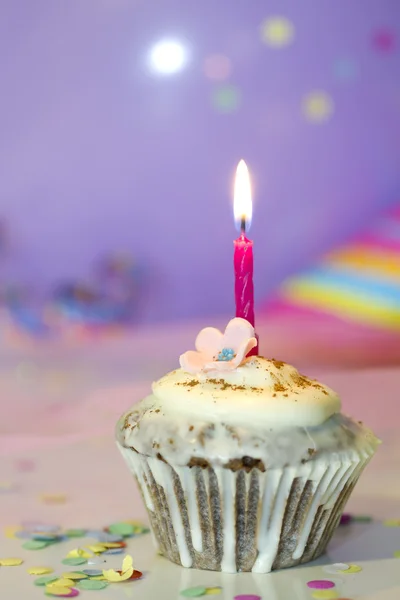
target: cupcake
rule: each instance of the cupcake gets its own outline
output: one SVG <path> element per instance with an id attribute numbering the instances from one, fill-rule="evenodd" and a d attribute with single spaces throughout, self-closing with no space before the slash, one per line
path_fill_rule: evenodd
<path id="1" fill-rule="evenodd" d="M 252 326 L 245 320 L 236 318 L 229 323 L 224 334 L 213 328 L 202 329 L 195 342 L 196 350 L 187 352 L 180 357 L 181 368 L 171 372 L 153 384 L 152 393 L 123 415 L 117 425 L 117 444 L 130 470 L 135 476 L 148 511 L 151 527 L 159 552 L 171 561 L 185 567 L 229 572 L 250 571 L 262 573 L 311 561 L 323 553 L 339 521 L 345 505 L 362 471 L 376 450 L 379 440 L 362 423 L 342 414 L 339 396 L 326 386 L 301 374 L 293 367 L 281 361 L 247 355 L 257 344 Z"/>

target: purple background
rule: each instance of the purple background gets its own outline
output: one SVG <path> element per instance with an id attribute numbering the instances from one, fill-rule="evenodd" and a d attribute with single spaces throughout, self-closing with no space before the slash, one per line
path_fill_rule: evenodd
<path id="1" fill-rule="evenodd" d="M 142 316 L 144 321 L 232 312 L 233 305 L 232 241 L 235 235 L 232 212 L 232 187 L 235 164 L 244 157 L 254 178 L 255 204 L 251 236 L 255 241 L 256 296 L 263 299 L 286 277 L 367 223 L 379 210 L 397 199 L 400 175 L 400 56 L 398 46 L 400 7 L 399 0 L 353 0 L 349 2 L 302 0 L 273 1 L 257 0 L 2 0 L 0 10 L 1 95 L 0 100 L 0 182 L 1 216 L 7 220 L 11 242 L 9 257 L 3 263 L 3 276 L 32 283 L 39 289 L 48 289 L 66 278 L 89 277 L 94 259 L 107 251 L 126 250 L 133 253 L 148 269 L 150 284 L 148 302 Z M 189 40 L 193 58 L 186 70 L 169 78 L 149 74 L 144 67 L 148 51 L 155 42 L 167 36 Z M 295 27 L 295 43 L 281 49 L 270 48 L 260 40 L 259 23 L 274 14 L 288 18 Z M 324 90 L 336 104 L 332 119 L 320 124 L 310 123 L 301 112 L 302 98 L 312 90 Z M 215 53 L 229 57 L 233 71 L 227 82 L 212 81 L 204 75 L 204 59 Z M 211 101 L 218 87 L 227 83 L 237 87 L 241 100 L 237 109 L 221 113 Z M 372 40 L 380 29 L 390 41 L 378 47 Z"/>

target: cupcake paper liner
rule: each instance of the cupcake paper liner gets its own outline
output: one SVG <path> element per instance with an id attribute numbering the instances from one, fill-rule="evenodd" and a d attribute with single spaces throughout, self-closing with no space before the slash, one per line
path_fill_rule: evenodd
<path id="1" fill-rule="evenodd" d="M 229 572 L 248 571 L 262 573 L 311 561 L 323 553 L 339 522 L 346 503 L 362 471 L 374 453 L 373 448 L 360 452 L 352 451 L 320 457 L 299 465 L 267 469 L 264 473 L 255 467 L 249 471 L 244 468 L 234 471 L 222 466 L 208 467 L 172 466 L 158 458 L 145 456 L 117 444 L 129 468 L 136 478 L 148 511 L 152 532 L 159 552 L 171 561 L 184 567 Z"/>

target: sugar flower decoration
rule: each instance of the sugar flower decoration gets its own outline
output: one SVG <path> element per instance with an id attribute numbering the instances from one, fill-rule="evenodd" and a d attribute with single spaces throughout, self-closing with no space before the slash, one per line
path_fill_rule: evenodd
<path id="1" fill-rule="evenodd" d="M 250 323 L 244 319 L 240 318 L 234 318 L 228 324 L 223 334 L 217 329 L 209 327 L 201 330 L 196 339 L 195 344 L 196 351 L 188 351 L 180 356 L 180 365 L 183 370 L 193 374 L 215 370 L 218 371 L 228 371 L 233 370 L 242 364 L 248 354 L 253 348 L 257 346 L 254 329 Z"/>

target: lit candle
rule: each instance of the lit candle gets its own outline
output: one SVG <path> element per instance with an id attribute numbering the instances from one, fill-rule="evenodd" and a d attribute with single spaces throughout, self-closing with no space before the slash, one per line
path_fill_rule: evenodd
<path id="1" fill-rule="evenodd" d="M 234 193 L 234 216 L 236 224 L 240 232 L 239 238 L 234 241 L 234 260 L 236 316 L 247 320 L 254 327 L 255 323 L 254 310 L 253 262 L 253 241 L 246 238 L 246 233 L 251 225 L 252 209 L 251 188 L 249 174 L 247 166 L 242 159 L 237 166 Z M 258 354 L 258 348 L 254 348 L 250 354 Z"/>

